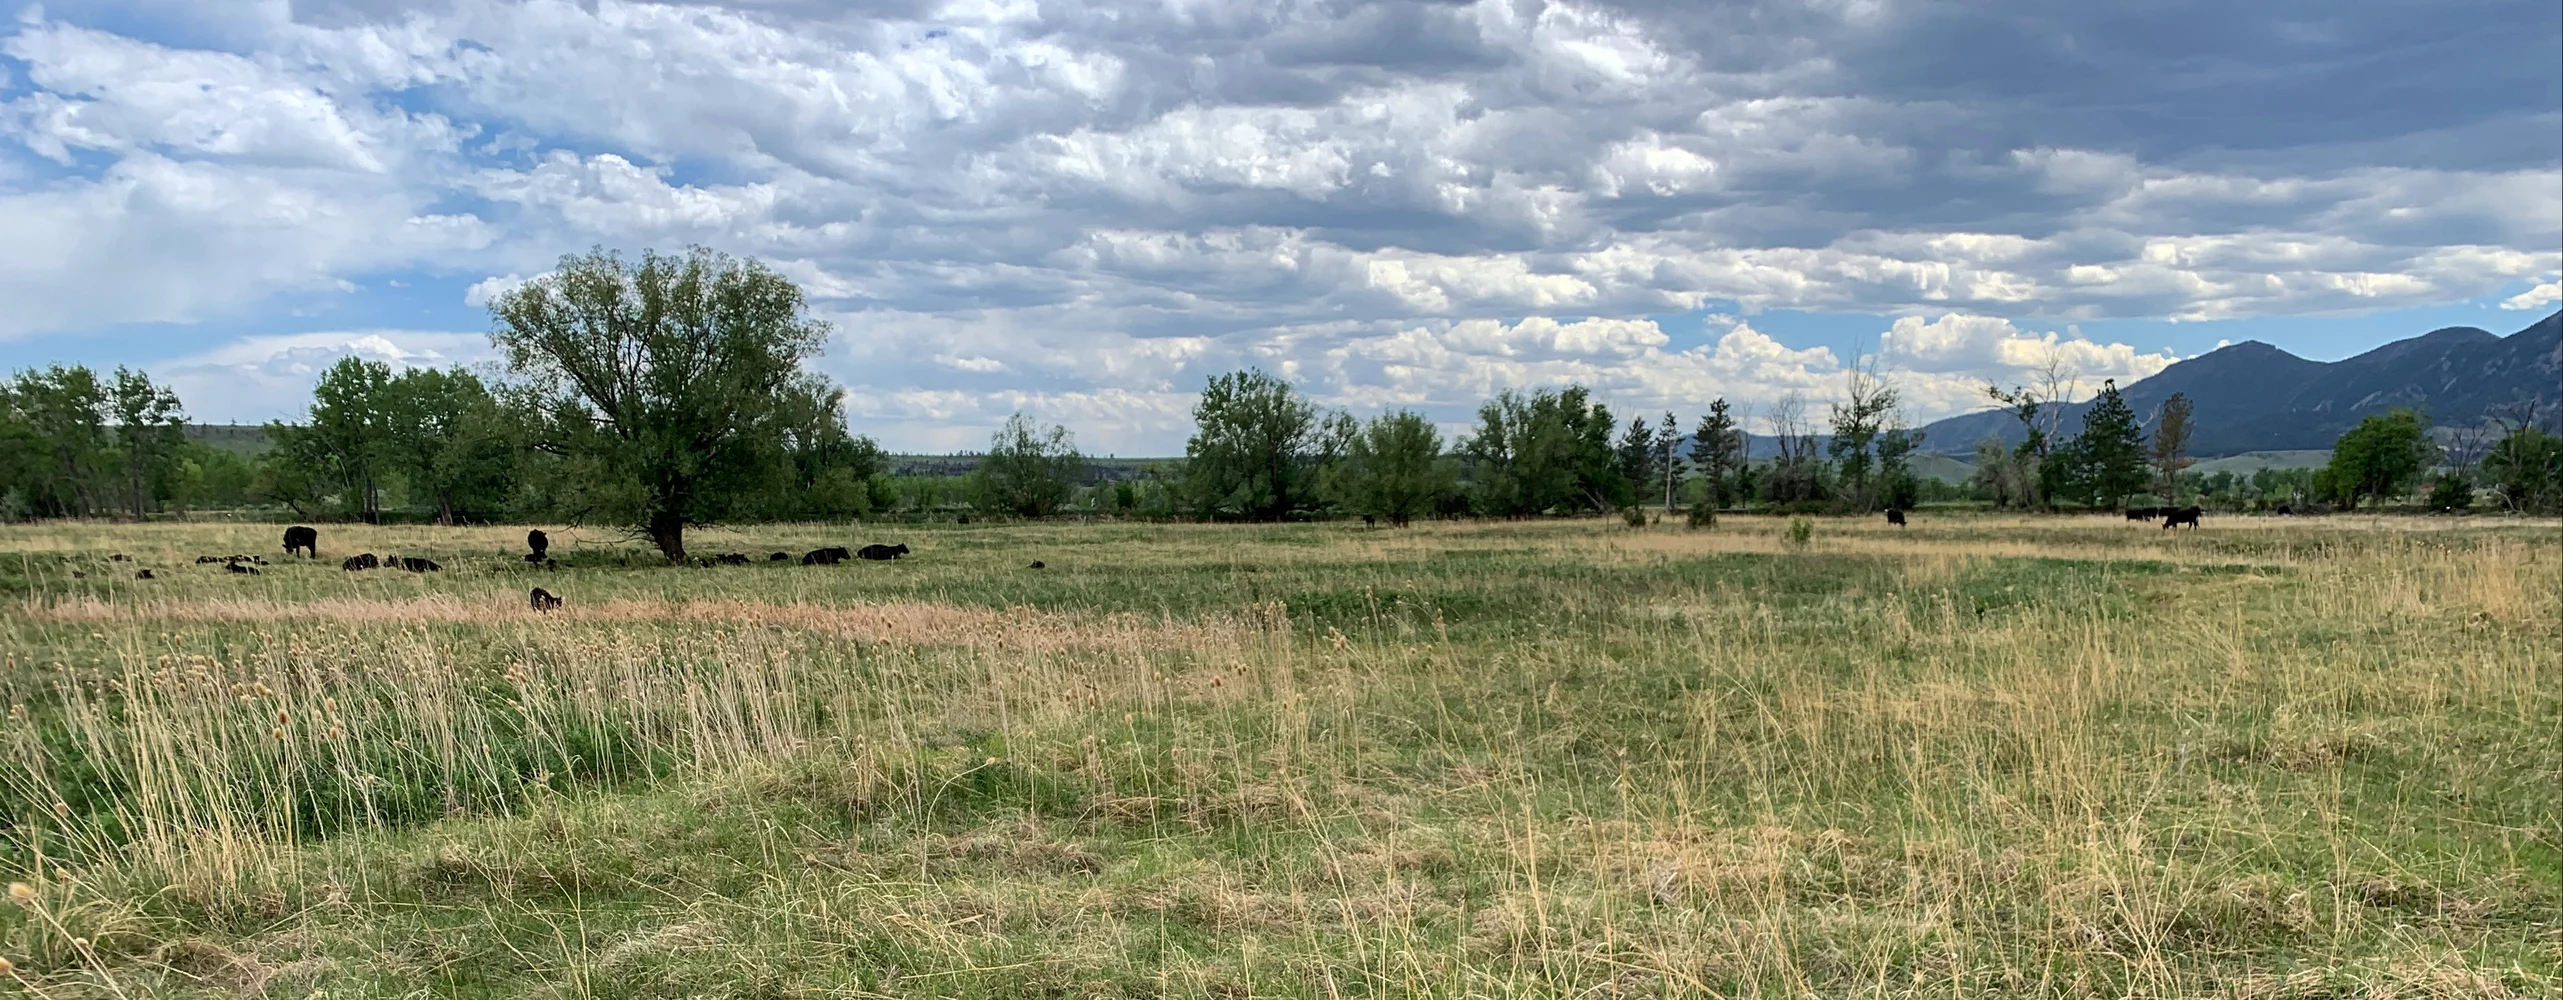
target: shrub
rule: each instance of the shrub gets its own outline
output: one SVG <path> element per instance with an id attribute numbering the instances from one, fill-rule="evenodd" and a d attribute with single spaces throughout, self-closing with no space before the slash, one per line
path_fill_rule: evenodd
<path id="1" fill-rule="evenodd" d="M 1647 517 L 1643 510 L 1635 506 L 1630 506 L 1622 509 L 1623 522 L 1632 529 L 1643 529 L 1647 523 Z"/>
<path id="2" fill-rule="evenodd" d="M 2459 475 L 2447 475 L 2438 479 L 2428 495 L 2426 505 L 2429 510 L 2436 512 L 2461 512 L 2470 508 L 2474 501 L 2474 487 L 2466 477 Z"/>
<path id="3" fill-rule="evenodd" d="M 1813 530 L 1813 522 L 1807 517 L 1800 516 L 1792 518 L 1786 530 L 1785 540 L 1791 547 L 1802 549 L 1810 544 Z"/>
<path id="4" fill-rule="evenodd" d="M 1694 529 L 1706 527 L 1716 528 L 1716 513 L 1714 501 L 1703 500 L 1693 504 L 1690 508 L 1687 517 L 1687 526 Z"/>

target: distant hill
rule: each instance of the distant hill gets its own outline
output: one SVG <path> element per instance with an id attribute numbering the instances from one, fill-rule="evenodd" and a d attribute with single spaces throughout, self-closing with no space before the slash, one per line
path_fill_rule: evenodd
<path id="1" fill-rule="evenodd" d="M 2186 393 L 2193 405 L 2197 429 L 2190 452 L 2202 458 L 2260 452 L 2328 450 L 2340 435 L 2363 418 L 2406 406 L 2423 410 L 2440 426 L 2474 426 L 2516 399 L 2538 399 L 2544 420 L 2563 416 L 2563 315 L 2557 313 L 2504 338 L 2475 327 L 2450 327 L 2392 343 L 2338 362 L 2308 361 L 2257 340 L 2233 345 L 2173 365 L 2121 390 L 2130 406 L 2147 419 L 2174 393 Z M 1954 455 L 1972 455 L 1977 442 L 1992 435 L 2014 444 L 2024 437 L 2017 421 L 2005 411 L 1990 410 L 1949 418 L 1926 425 L 1925 450 Z M 2061 406 L 2060 426 L 2067 435 L 2077 430 L 2087 402 Z"/>

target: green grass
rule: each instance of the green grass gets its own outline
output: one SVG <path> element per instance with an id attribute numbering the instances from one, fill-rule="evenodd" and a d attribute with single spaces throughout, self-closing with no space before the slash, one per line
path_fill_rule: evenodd
<path id="1" fill-rule="evenodd" d="M 0 861 L 28 891 L 0 920 L 0 949 L 26 987 L 47 996 L 927 997 L 2542 996 L 2563 988 L 2558 962 L 2558 537 L 2550 522 L 2228 519 L 2179 533 L 2103 519 L 1929 517 L 1908 529 L 1822 518 L 1802 551 L 1772 518 L 1731 517 L 1715 532 L 1585 521 L 1385 527 L 1092 524 L 765 528 L 697 535 L 699 553 L 903 540 L 917 551 L 901 562 L 670 569 L 596 532 L 556 531 L 557 572 L 516 560 L 522 530 L 324 527 L 321 564 L 275 559 L 255 578 L 192 564 L 195 554 L 272 551 L 268 526 L 71 524 L 0 529 L 0 694 L 11 708 L 0 751 Z M 335 558 L 357 550 L 433 556 L 444 574 L 341 573 Z M 524 608 L 536 584 L 570 601 L 548 616 Z"/>

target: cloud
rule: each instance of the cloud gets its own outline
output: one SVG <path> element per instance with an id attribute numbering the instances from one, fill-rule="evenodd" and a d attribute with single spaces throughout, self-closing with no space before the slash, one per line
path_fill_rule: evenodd
<path id="1" fill-rule="evenodd" d="M 473 307 L 571 251 L 703 244 L 768 260 L 841 322 L 827 365 L 883 420 L 980 420 L 1008 401 L 1044 401 L 1136 428 L 1220 366 L 1262 364 L 1324 381 L 1344 400 L 1449 400 L 1515 378 L 1591 377 L 1638 401 L 1710 385 L 1758 398 L 1839 376 L 1810 359 L 1761 360 L 1752 338 L 1689 348 L 1645 340 L 1651 315 L 1792 309 L 1906 318 L 1881 331 L 1919 409 L 1958 405 L 1968 381 L 2004 377 L 2022 352 L 2066 351 L 2091 370 L 2134 374 L 2168 356 L 2028 331 L 2107 317 L 2194 320 L 2365 312 L 2473 300 L 2563 271 L 2563 172 L 2550 56 L 2563 31 L 2553 4 L 2500 0 L 2462 19 L 2353 5 L 2156 4 L 2134 12 L 2024 3 L 1900 4 L 1798 0 L 1309 4 L 877 3 L 442 0 L 226 5 L 110 0 L 0 26 L 0 302 L 0 339 L 216 320 L 255 325 L 314 301 L 361 302 L 388 278 L 458 276 Z M 2382 74 L 2375 67 L 2444 65 L 2447 51 L 2465 51 L 2470 71 Z M 2551 305 L 2551 281 L 2509 301 Z"/>
<path id="2" fill-rule="evenodd" d="M 2502 300 L 2499 307 L 2506 310 L 2530 310 L 2546 308 L 2563 300 L 2563 283 L 2550 280 L 2536 285 L 2520 293 Z"/>
<path id="3" fill-rule="evenodd" d="M 278 411 L 276 400 L 306 401 L 321 372 L 345 357 L 357 357 L 390 365 L 395 369 L 473 366 L 497 358 L 486 334 L 398 330 L 361 330 L 248 337 L 205 352 L 153 365 L 153 372 L 180 395 L 195 420 L 209 422 L 255 422 L 289 415 Z"/>

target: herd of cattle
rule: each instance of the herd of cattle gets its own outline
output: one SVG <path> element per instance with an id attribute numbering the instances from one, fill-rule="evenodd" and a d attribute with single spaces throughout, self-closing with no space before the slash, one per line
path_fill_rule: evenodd
<path id="1" fill-rule="evenodd" d="M 912 551 L 905 544 L 872 544 L 851 550 L 840 546 L 810 550 L 798 558 L 802 565 L 837 565 L 848 559 L 895 560 Z M 417 573 L 439 572 L 442 565 L 428 558 L 362 553 L 343 559 L 340 569 L 351 572 L 388 568 Z M 2185 525 L 2198 529 L 2204 510 L 2197 506 L 2175 507 L 2129 507 L 2125 513 L 2127 520 L 2151 523 L 2159 518 L 2166 529 Z M 285 553 L 318 559 L 318 532 L 313 527 L 298 525 L 287 528 L 282 537 Z M 221 563 L 230 574 L 258 575 L 266 562 L 262 557 L 243 555 L 207 556 L 196 558 L 197 565 Z M 524 561 L 554 571 L 558 563 L 548 556 L 550 538 L 543 530 L 529 530 Z M 757 560 L 744 553 L 723 553 L 695 559 L 696 566 L 749 565 Z M 558 609 L 563 599 L 537 586 L 529 594 L 530 607 L 539 611 Z M 1907 511 L 1892 507 L 1884 512 L 1888 523 L 1900 527 L 1909 525 Z M 786 562 L 794 559 L 788 552 L 776 551 L 766 557 L 767 562 Z M 137 570 L 135 579 L 155 579 L 152 569 Z M 1045 564 L 1037 559 L 1028 568 L 1043 569 Z M 117 553 L 112 561 L 127 562 L 129 557 Z M 2282 516 L 2292 512 L 2283 505 L 2275 511 Z M 76 578 L 87 574 L 75 571 Z"/>

